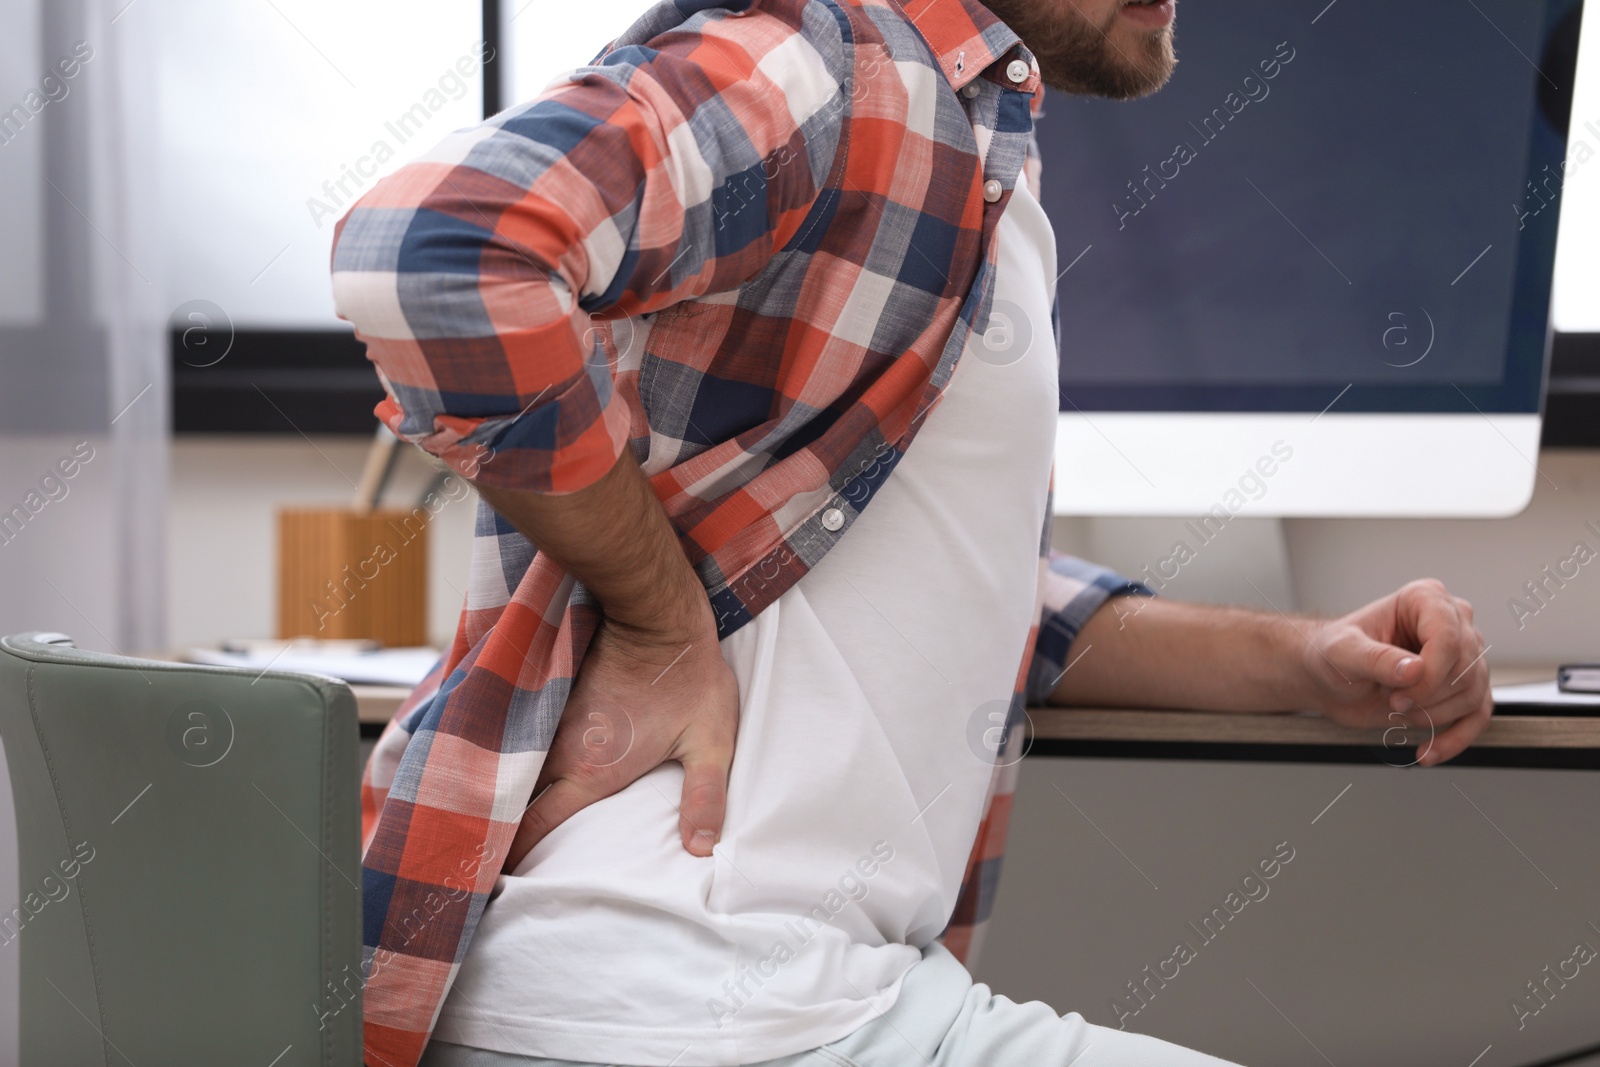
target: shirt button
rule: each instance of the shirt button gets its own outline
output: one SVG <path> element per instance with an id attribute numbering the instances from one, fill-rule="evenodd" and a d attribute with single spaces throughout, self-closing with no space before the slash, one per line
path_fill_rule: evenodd
<path id="1" fill-rule="evenodd" d="M 1027 80 L 1031 72 L 1031 68 L 1029 64 L 1019 59 L 1010 62 L 1006 70 L 1007 77 L 1014 83 L 1019 84 Z"/>
<path id="2" fill-rule="evenodd" d="M 962 95 L 969 99 L 975 98 L 981 91 L 981 86 L 978 81 L 974 81 L 966 85 L 962 90 Z"/>
<path id="3" fill-rule="evenodd" d="M 845 516 L 839 508 L 829 508 L 823 512 L 821 518 L 823 527 L 831 532 L 840 530 L 844 526 Z"/>
<path id="4" fill-rule="evenodd" d="M 986 201 L 990 203 L 997 202 L 1002 196 L 1004 191 L 1002 183 L 996 179 L 988 179 L 983 186 L 983 196 Z"/>

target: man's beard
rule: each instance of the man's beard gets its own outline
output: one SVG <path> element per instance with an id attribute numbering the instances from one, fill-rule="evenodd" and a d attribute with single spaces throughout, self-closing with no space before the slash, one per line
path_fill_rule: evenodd
<path id="1" fill-rule="evenodd" d="M 1108 34 L 1118 15 L 1114 13 L 1104 27 L 1096 27 L 1068 0 L 986 0 L 986 5 L 1021 37 L 1025 45 L 1037 58 L 1045 84 L 1065 92 L 1124 100 L 1145 96 L 1162 87 L 1170 77 L 1176 62 L 1171 27 L 1143 37 L 1139 47 L 1129 50 L 1113 44 Z"/>

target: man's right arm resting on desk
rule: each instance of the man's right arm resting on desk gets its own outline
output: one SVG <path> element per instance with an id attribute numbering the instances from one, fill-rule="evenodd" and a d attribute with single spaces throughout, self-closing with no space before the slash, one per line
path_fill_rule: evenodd
<path id="1" fill-rule="evenodd" d="M 1458 756 L 1486 727 L 1493 712 L 1483 638 L 1473 624 L 1472 606 L 1433 580 L 1420 580 L 1341 618 L 1321 619 L 1148 598 L 1119 597 L 1107 601 L 1086 620 L 1072 645 L 1072 659 L 1050 691 L 1050 704 L 1256 712 L 1314 710 L 1349 727 L 1389 727 L 1401 718 L 1410 726 L 1432 725 L 1438 731 L 1418 761 L 1429 766 Z"/>

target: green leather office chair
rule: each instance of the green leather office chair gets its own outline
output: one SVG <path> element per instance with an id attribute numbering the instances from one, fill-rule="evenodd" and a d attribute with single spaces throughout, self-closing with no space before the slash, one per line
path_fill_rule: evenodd
<path id="1" fill-rule="evenodd" d="M 360 907 L 358 730 L 353 696 L 344 684 L 315 676 L 204 667 L 117 657 L 79 650 L 60 634 L 29 634 L 0 639 L 0 729 L 15 803 L 19 845 L 19 887 L 1 886 L 0 914 L 0 951 L 20 951 L 20 1042 L 22 1067 L 287 1067 L 360 1064 Z"/>

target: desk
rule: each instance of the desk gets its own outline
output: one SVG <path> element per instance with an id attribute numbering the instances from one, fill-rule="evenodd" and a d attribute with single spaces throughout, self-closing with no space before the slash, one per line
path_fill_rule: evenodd
<path id="1" fill-rule="evenodd" d="M 350 686 L 357 703 L 357 713 L 363 736 L 376 736 L 393 717 L 402 702 L 412 691 L 409 687 L 354 684 Z"/>
<path id="2" fill-rule="evenodd" d="M 1312 713 L 1243 714 L 1166 710 L 1035 707 L 1028 709 L 1031 754 L 1107 758 L 1247 760 L 1251 761 L 1336 763 L 1409 762 L 1412 750 L 1384 746 L 1384 729 L 1353 731 Z M 1525 714 L 1510 708 L 1499 712 L 1473 746 L 1451 763 L 1456 766 L 1600 768 L 1600 708 L 1575 708 L 1576 714 Z M 1554 665 L 1494 668 L 1492 684 L 1503 685 L 1553 678 Z"/>
<path id="3" fill-rule="evenodd" d="M 1594 778 L 1499 769 L 1388 775 L 1383 767 L 1413 763 L 1416 750 L 1385 747 L 1382 730 L 1352 731 L 1312 714 L 1232 714 L 1169 710 L 1033 707 L 1002 886 L 979 977 L 1012 996 L 1074 1006 L 1095 1022 L 1110 1024 L 1106 998 L 1122 994 L 1167 937 L 1190 937 L 1189 926 L 1269 842 L 1288 838 L 1303 852 L 1305 864 L 1224 948 L 1203 947 L 1205 979 L 1165 991 L 1133 1027 L 1196 1046 L 1237 1051 L 1240 1033 L 1267 1052 L 1240 1062 L 1324 1063 L 1263 999 L 1263 992 L 1342 1065 L 1350 1060 L 1327 1043 L 1358 1028 L 1393 1056 L 1377 1062 L 1463 1065 L 1493 1048 L 1481 1062 L 1543 1067 L 1600 1063 L 1593 986 L 1568 991 L 1560 1009 L 1519 1032 L 1505 1003 L 1542 964 L 1530 959 L 1582 931 L 1596 883 Z M 1444 768 L 1600 769 L 1600 707 L 1525 714 L 1502 708 L 1474 745 Z M 1548 680 L 1555 665 L 1493 668 L 1495 685 Z M 1328 1005 L 1318 990 L 1340 989 L 1361 1022 Z M 1532 863 L 1560 881 L 1559 893 Z"/>
<path id="4" fill-rule="evenodd" d="M 1292 762 L 1380 762 L 1386 757 L 1402 762 L 1401 750 L 1384 747 L 1383 730 L 1353 731 L 1311 713 L 1240 714 L 1168 710 L 1035 707 L 1028 709 L 1031 753 L 1039 755 L 1156 759 L 1225 759 Z M 1600 715 L 1526 715 L 1508 711 L 1497 714 L 1483 734 L 1454 764 L 1461 766 L 1492 766 L 1600 768 Z M 411 691 L 407 687 L 352 685 L 364 737 L 376 737 Z M 1496 667 L 1491 674 L 1495 686 L 1552 678 L 1554 665 Z"/>

